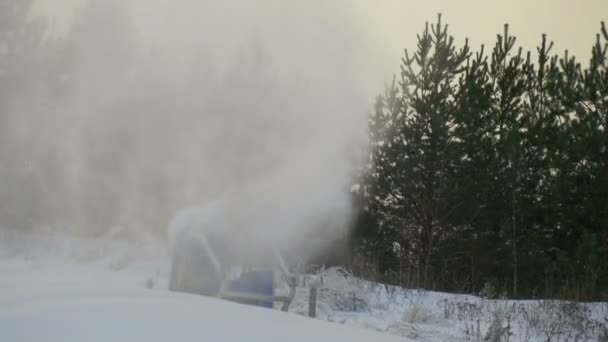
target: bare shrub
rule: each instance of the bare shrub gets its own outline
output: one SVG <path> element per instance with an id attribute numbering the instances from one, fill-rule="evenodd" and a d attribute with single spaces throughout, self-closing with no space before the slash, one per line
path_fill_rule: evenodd
<path id="1" fill-rule="evenodd" d="M 456 303 L 456 318 L 460 321 L 465 321 L 469 322 L 479 320 L 482 318 L 483 310 L 482 305 L 476 304 L 466 302 Z"/>
<path id="2" fill-rule="evenodd" d="M 487 332 L 486 333 L 484 339 L 486 341 L 495 342 L 499 342 L 508 341 L 509 336 L 511 335 L 510 324 L 504 325 L 503 318 L 497 315 L 494 315 Z"/>
<path id="3" fill-rule="evenodd" d="M 421 293 L 411 297 L 408 300 L 408 307 L 403 314 L 402 319 L 407 322 L 412 323 L 426 323 L 430 321 L 433 317 L 432 313 L 429 309 L 424 306 L 424 302 L 425 292 L 421 292 Z"/>
<path id="4" fill-rule="evenodd" d="M 461 330 L 462 333 L 466 341 L 477 340 L 481 340 L 482 336 L 480 326 L 480 320 L 477 320 L 475 325 L 471 322 L 466 322 L 465 321 L 464 326 Z"/>
<path id="5" fill-rule="evenodd" d="M 484 335 L 484 341 L 498 342 L 509 341 L 510 336 L 512 336 L 512 323 L 516 318 L 518 314 L 518 309 L 517 305 L 506 300 L 493 301 L 489 307 L 490 319 L 488 329 Z"/>
<path id="6" fill-rule="evenodd" d="M 410 323 L 428 323 L 433 317 L 432 312 L 421 304 L 416 304 L 406 309 L 403 315 L 403 320 Z"/>
<path id="7" fill-rule="evenodd" d="M 603 302 L 600 307 L 601 320 L 603 321 L 603 324 L 601 324 L 598 340 L 600 342 L 608 342 L 608 302 Z"/>
<path id="8" fill-rule="evenodd" d="M 522 311 L 523 319 L 523 323 L 527 325 L 525 328 L 526 335 L 534 334 L 538 337 L 548 342 L 557 341 L 587 341 L 592 339 L 598 335 L 601 324 L 591 318 L 590 308 L 582 303 L 572 302 L 565 302 L 553 300 L 541 300 L 531 307 Z"/>
<path id="9" fill-rule="evenodd" d="M 466 302 L 456 302 L 445 299 L 438 304 L 443 310 L 443 315 L 445 319 L 455 319 L 463 324 L 460 330 L 466 341 L 477 340 L 482 340 L 481 325 L 483 314 L 483 307 L 478 304 Z"/>
<path id="10" fill-rule="evenodd" d="M 486 281 L 488 282 L 485 282 L 482 288 L 479 293 L 479 297 L 486 299 L 496 299 L 497 297 L 498 292 L 496 288 L 492 282 Z"/>
<path id="11" fill-rule="evenodd" d="M 445 298 L 440 301 L 439 301 L 438 305 L 443 311 L 443 318 L 447 320 L 451 319 L 455 314 L 456 308 L 456 306 L 454 302 L 450 301 L 449 302 L 447 298 Z"/>

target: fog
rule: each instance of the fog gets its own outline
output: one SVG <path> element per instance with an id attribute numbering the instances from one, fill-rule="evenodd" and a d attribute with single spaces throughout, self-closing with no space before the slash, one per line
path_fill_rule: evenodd
<path id="1" fill-rule="evenodd" d="M 116 230 L 131 235 L 144 231 L 164 235 L 171 217 L 183 207 L 200 206 L 227 194 L 244 224 L 224 225 L 236 235 L 253 227 L 255 237 L 286 245 L 298 245 L 313 236 L 324 242 L 346 236 L 351 210 L 349 191 L 356 170 L 365 154 L 366 114 L 383 81 L 377 67 L 382 63 L 376 48 L 350 1 L 185 1 L 130 1 L 74 1 L 37 8 L 36 25 L 19 22 L 11 24 L 23 27 L 21 40 L 34 43 L 26 55 L 33 61 L 18 57 L 18 44 L 6 43 L 7 64 L 1 84 L 13 93 L 4 101 L 3 163 L 14 178 L 4 177 L 3 206 L 4 226 L 69 231 L 76 234 L 98 234 Z M 30 2 L 8 1 L 6 6 L 18 7 Z"/>

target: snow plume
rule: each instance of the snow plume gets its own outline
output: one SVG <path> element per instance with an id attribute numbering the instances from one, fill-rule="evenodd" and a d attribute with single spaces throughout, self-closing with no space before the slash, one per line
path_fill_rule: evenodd
<path id="1" fill-rule="evenodd" d="M 344 160 L 340 161 L 341 156 L 332 156 L 317 152 L 314 148 L 307 146 L 289 151 L 290 155 L 280 161 L 266 173 L 248 183 L 228 187 L 227 191 L 214 200 L 195 207 L 190 207 L 180 211 L 170 223 L 169 234 L 174 249 L 180 239 L 193 239 L 200 231 L 213 239 L 218 238 L 229 242 L 226 250 L 219 252 L 242 261 L 255 263 L 262 262 L 272 255 L 273 249 L 288 251 L 287 256 L 302 262 L 329 247 L 334 239 L 339 239 L 346 235 L 351 213 L 351 205 L 348 189 L 350 177 Z"/>
<path id="2" fill-rule="evenodd" d="M 348 191 L 353 170 L 363 155 L 366 135 L 366 115 L 380 82 L 378 53 L 351 1 L 207 0 L 160 1 L 156 0 L 104 1 L 72 0 L 61 4 L 47 1 L 46 12 L 69 13 L 69 19 L 55 18 L 56 47 L 44 58 L 51 89 L 41 97 L 40 115 L 19 117 L 18 121 L 32 136 L 30 147 L 49 160 L 39 159 L 40 183 L 44 185 L 44 209 L 37 224 L 74 227 L 77 232 L 102 232 L 117 226 L 165 233 L 168 221 L 180 208 L 205 205 L 222 197 L 226 222 L 219 226 L 250 244 L 260 241 L 287 246 L 305 241 L 337 239 L 344 235 L 351 209 Z"/>

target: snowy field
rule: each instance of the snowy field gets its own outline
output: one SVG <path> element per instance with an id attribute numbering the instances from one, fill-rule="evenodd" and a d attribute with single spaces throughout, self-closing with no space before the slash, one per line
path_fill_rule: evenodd
<path id="1" fill-rule="evenodd" d="M 169 265 L 166 245 L 153 238 L 110 237 L 96 240 L 52 235 L 24 235 L 2 231 L 0 238 L 0 341 L 268 341 L 272 340 L 299 341 L 323 340 L 334 341 L 545 341 L 605 341 L 608 337 L 608 303 L 581 304 L 552 301 L 493 301 L 471 296 L 412 290 L 390 287 L 357 279 L 338 269 L 325 270 L 318 275 L 324 280 L 320 291 L 316 320 L 305 317 L 308 310 L 308 276 L 301 276 L 297 296 L 288 313 L 233 303 L 216 299 L 167 291 Z"/>

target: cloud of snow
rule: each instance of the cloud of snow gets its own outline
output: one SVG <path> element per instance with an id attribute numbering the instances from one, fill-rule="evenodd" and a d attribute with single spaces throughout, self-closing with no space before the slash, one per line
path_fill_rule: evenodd
<path id="1" fill-rule="evenodd" d="M 360 160 L 366 134 L 366 113 L 380 84 L 376 50 L 350 0 L 323 1 L 237 0 L 220 1 L 200 0 L 169 1 L 153 0 L 105 1 L 75 1 L 74 26 L 65 30 L 66 41 L 54 70 L 59 70 L 62 93 L 57 96 L 46 124 L 38 131 L 49 148 L 57 152 L 63 192 L 52 210 L 60 225 L 64 216 L 75 213 L 80 218 L 75 228 L 95 221 L 108 226 L 121 226 L 164 231 L 171 217 L 181 208 L 195 205 L 202 206 L 220 197 L 225 201 L 223 229 L 247 243 L 262 242 L 295 246 L 307 241 L 336 239 L 344 235 L 351 209 L 348 191 L 354 167 Z"/>
<path id="2" fill-rule="evenodd" d="M 323 1 L 297 2 L 269 1 L 255 2 L 230 1 L 222 3 L 191 2 L 189 12 L 205 17 L 192 22 L 218 34 L 206 37 L 201 42 L 207 61 L 213 60 L 211 70 L 235 84 L 234 92 L 211 99 L 228 107 L 217 126 L 194 133 L 207 136 L 235 138 L 243 143 L 244 152 L 235 151 L 231 143 L 214 145 L 200 161 L 214 160 L 214 155 L 220 155 L 224 166 L 207 168 L 202 164 L 196 164 L 197 174 L 204 175 L 205 181 L 219 185 L 218 193 L 222 195 L 222 205 L 205 214 L 213 217 L 213 225 L 233 236 L 233 243 L 240 249 L 272 245 L 292 250 L 297 249 L 303 256 L 324 247 L 318 243 L 345 236 L 351 208 L 348 191 L 354 166 L 358 160 L 365 135 L 365 115 L 370 100 L 371 86 L 368 45 L 348 1 L 327 2 Z M 192 153 L 195 145 L 186 140 L 184 148 Z M 183 44 L 187 39 L 173 44 Z"/>

